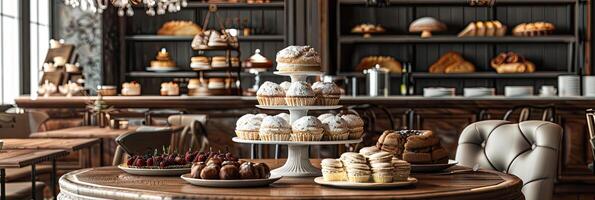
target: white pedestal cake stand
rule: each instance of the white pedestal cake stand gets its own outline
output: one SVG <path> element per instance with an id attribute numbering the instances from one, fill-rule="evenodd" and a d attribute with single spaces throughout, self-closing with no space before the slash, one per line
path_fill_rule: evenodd
<path id="1" fill-rule="evenodd" d="M 250 140 L 246 140 L 235 137 L 231 140 L 238 143 L 253 144 L 265 144 L 288 145 L 288 157 L 284 165 L 281 167 L 271 171 L 271 174 L 275 175 L 295 177 L 302 177 L 321 176 L 321 171 L 312 165 L 309 160 L 308 149 L 308 145 L 326 145 L 349 144 L 361 143 L 362 139 L 335 141 L 272 141 Z M 267 106 L 257 105 L 255 106 L 262 109 L 283 110 L 288 110 L 290 114 L 290 122 L 292 123 L 296 120 L 304 116 L 307 116 L 308 110 L 332 110 L 341 108 L 341 105 L 331 106 Z M 278 75 L 290 76 L 292 82 L 299 81 L 306 81 L 308 76 L 318 76 L 324 74 L 321 72 L 273 72 Z"/>

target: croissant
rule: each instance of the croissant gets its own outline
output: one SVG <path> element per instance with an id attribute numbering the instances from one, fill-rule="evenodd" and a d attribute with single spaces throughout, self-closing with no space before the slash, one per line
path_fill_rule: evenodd
<path id="1" fill-rule="evenodd" d="M 431 73 L 467 73 L 476 71 L 474 65 L 467 61 L 463 59 L 463 58 L 459 53 L 453 52 L 448 52 L 439 58 L 435 63 L 430 66 L 429 71 Z"/>

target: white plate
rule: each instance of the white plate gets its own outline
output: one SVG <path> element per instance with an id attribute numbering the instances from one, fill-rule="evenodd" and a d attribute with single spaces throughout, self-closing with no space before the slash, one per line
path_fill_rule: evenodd
<path id="1" fill-rule="evenodd" d="M 157 68 L 147 67 L 146 69 L 147 71 L 160 72 L 166 72 L 176 71 L 180 70 L 177 68 Z"/>
<path id="2" fill-rule="evenodd" d="M 212 187 L 233 188 L 256 187 L 264 187 L 269 185 L 277 181 L 283 177 L 279 176 L 272 176 L 267 179 L 247 179 L 225 180 L 218 180 L 198 179 L 189 177 L 190 174 L 185 174 L 180 177 L 187 182 L 193 185 L 207 187 Z"/>
<path id="3" fill-rule="evenodd" d="M 406 181 L 395 182 L 389 183 L 356 183 L 344 181 L 325 181 L 323 177 L 318 177 L 313 180 L 317 183 L 321 185 L 348 189 L 382 189 L 389 188 L 402 187 L 410 185 L 417 183 L 417 179 L 413 177 L 409 177 Z"/>
<path id="4" fill-rule="evenodd" d="M 191 168 L 185 168 L 165 169 L 156 169 L 136 168 L 130 168 L 123 164 L 119 165 L 118 164 L 118 168 L 126 172 L 127 173 L 135 175 L 150 176 L 178 176 L 190 172 Z"/>
<path id="5" fill-rule="evenodd" d="M 287 105 L 281 106 L 270 106 L 260 105 L 256 105 L 257 108 L 265 109 L 280 110 L 331 110 L 338 109 L 344 106 L 341 105 L 327 106 L 285 106 Z"/>
<path id="6" fill-rule="evenodd" d="M 411 167 L 411 172 L 435 172 L 442 171 L 455 165 L 458 164 L 458 161 L 454 160 L 449 160 L 448 163 L 440 164 L 412 164 Z"/>
<path id="7" fill-rule="evenodd" d="M 333 141 L 272 141 L 252 140 L 248 140 L 242 139 L 238 137 L 234 137 L 233 136 L 232 141 L 239 143 L 258 144 L 271 144 L 292 145 L 325 145 L 346 144 L 353 144 L 362 142 L 362 139 L 347 140 Z"/>

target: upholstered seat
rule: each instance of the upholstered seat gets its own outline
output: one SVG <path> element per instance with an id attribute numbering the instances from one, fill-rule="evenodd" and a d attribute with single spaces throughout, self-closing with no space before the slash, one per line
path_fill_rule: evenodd
<path id="1" fill-rule="evenodd" d="M 456 155 L 456 159 L 462 166 L 472 167 L 478 164 L 481 169 L 488 169 L 495 170 L 515 175 L 523 180 L 523 193 L 528 200 L 548 200 L 552 198 L 553 190 L 553 184 L 555 180 L 558 157 L 558 152 L 562 136 L 562 128 L 556 124 L 550 122 L 540 121 L 526 121 L 515 124 L 507 121 L 497 120 L 488 120 L 474 123 L 465 128 L 460 136 Z"/>

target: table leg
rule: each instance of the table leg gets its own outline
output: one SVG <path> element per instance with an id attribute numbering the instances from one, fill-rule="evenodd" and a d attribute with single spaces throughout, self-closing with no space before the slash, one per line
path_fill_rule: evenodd
<path id="1" fill-rule="evenodd" d="M 100 138 L 100 150 L 99 148 L 100 153 L 99 151 L 100 157 L 99 155 L 100 161 L 100 165 L 98 166 L 102 167 L 100 166 L 104 166 L 104 142 L 103 138 Z"/>
<path id="2" fill-rule="evenodd" d="M 31 190 L 32 199 L 35 199 L 36 195 L 36 169 L 35 164 L 32 164 L 31 167 L 31 176 L 32 192 Z"/>
<path id="3" fill-rule="evenodd" d="M 1 200 L 6 200 L 6 196 L 5 179 L 6 172 L 4 168 L 1 168 L 0 171 L 0 188 L 1 192 L 0 197 Z"/>
<path id="4" fill-rule="evenodd" d="M 55 200 L 56 198 L 57 200 L 57 189 L 56 170 L 57 172 L 56 165 L 56 160 L 54 159 L 52 159 L 52 171 L 50 175 L 50 178 L 52 190 L 52 194 Z"/>

